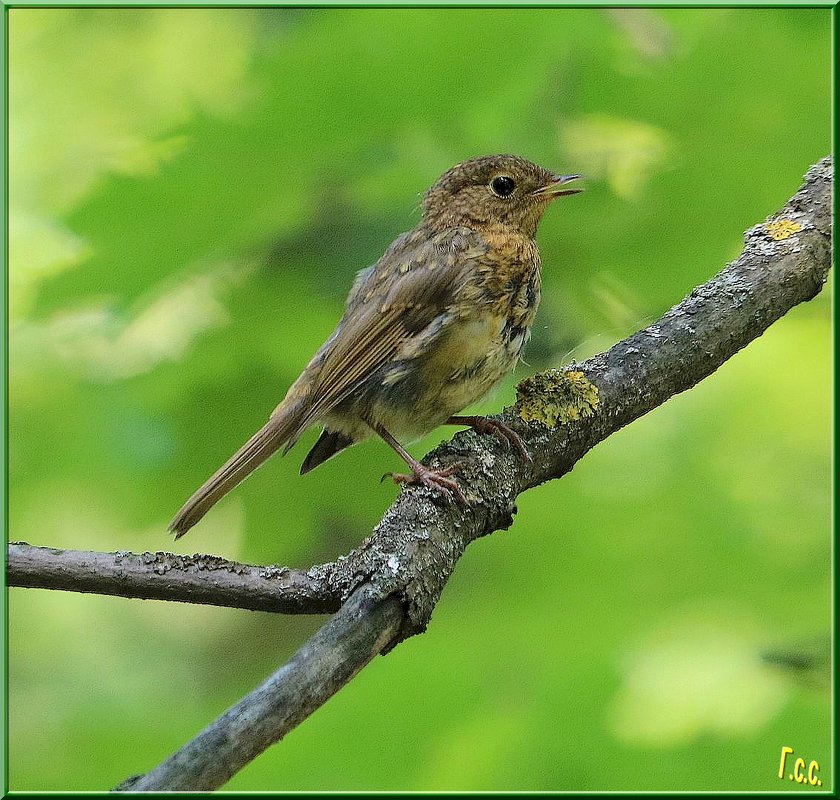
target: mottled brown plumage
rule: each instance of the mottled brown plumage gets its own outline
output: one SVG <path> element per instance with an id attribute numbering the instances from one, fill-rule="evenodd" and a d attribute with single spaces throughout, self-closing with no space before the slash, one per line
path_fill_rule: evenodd
<path id="1" fill-rule="evenodd" d="M 426 193 L 421 224 L 393 242 L 378 262 L 359 273 L 348 297 L 345 312 L 332 336 L 318 351 L 269 418 L 269 422 L 190 498 L 169 526 L 179 537 L 185 533 L 222 497 L 282 446 L 288 451 L 308 427 L 319 422 L 325 429 L 303 463 L 301 473 L 307 472 L 346 447 L 377 433 L 411 466 L 411 475 L 392 475 L 397 482 L 420 483 L 465 500 L 450 470 L 433 471 L 416 461 L 399 445 L 399 438 L 415 438 L 444 423 L 461 424 L 505 436 L 527 459 L 527 452 L 514 432 L 482 417 L 456 417 L 458 411 L 479 399 L 514 366 L 528 337 L 540 296 L 540 259 L 535 237 L 539 220 L 552 198 L 580 191 L 566 187 L 576 176 L 557 176 L 524 159 L 509 154 L 471 159 L 448 170 Z"/>

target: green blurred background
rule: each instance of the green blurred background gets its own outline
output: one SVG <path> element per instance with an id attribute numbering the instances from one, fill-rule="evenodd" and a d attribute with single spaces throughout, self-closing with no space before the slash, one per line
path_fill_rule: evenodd
<path id="1" fill-rule="evenodd" d="M 655 318 L 739 253 L 744 230 L 772 213 L 796 190 L 807 167 L 830 151 L 830 9 L 34 10 L 10 11 L 9 538 L 75 549 L 200 551 L 249 562 L 309 566 L 348 551 L 364 538 L 397 492 L 377 479 L 400 465 L 384 444 L 366 442 L 304 478 L 296 474 L 316 429 L 289 456 L 271 461 L 174 546 L 164 528 L 184 499 L 258 427 L 338 320 L 352 276 L 419 219 L 419 195 L 446 167 L 473 155 L 514 151 L 555 170 L 585 172 L 588 191 L 554 206 L 541 225 L 544 297 L 526 362 L 481 408 L 491 412 L 512 401 L 514 382 L 529 373 L 597 352 Z M 830 629 L 831 314 L 829 290 L 791 313 L 706 381 L 598 446 L 570 475 L 521 497 L 516 525 L 470 547 L 449 584 L 427 632 L 377 660 L 307 722 L 230 781 L 228 789 L 321 790 L 770 790 L 800 788 L 777 777 L 781 747 L 821 764 L 824 789 L 831 786 L 828 646 L 819 645 Z M 155 765 L 275 669 L 324 620 L 13 588 L 9 594 L 9 779 L 12 790 L 106 789 Z M 810 668 L 796 671 L 761 659 L 774 648 L 806 658 Z M 418 456 L 453 431 L 439 430 L 411 448 Z"/>

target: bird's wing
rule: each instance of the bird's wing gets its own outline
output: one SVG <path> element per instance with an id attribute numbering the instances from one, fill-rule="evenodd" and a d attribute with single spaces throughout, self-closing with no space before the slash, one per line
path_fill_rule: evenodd
<path id="1" fill-rule="evenodd" d="M 466 229 L 455 229 L 430 237 L 401 237 L 376 264 L 360 273 L 349 295 L 345 314 L 337 329 L 313 360 L 318 366 L 309 406 L 287 448 L 292 446 L 302 431 L 331 411 L 393 356 L 401 346 L 447 312 L 475 261 L 487 252 L 488 244 L 476 234 Z"/>

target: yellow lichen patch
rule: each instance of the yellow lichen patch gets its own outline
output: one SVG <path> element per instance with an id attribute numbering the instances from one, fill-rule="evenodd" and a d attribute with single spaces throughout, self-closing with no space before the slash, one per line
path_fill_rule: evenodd
<path id="1" fill-rule="evenodd" d="M 774 240 L 778 241 L 786 239 L 802 229 L 802 225 L 787 219 L 780 219 L 773 222 L 766 224 L 765 227 L 768 233 Z"/>
<path id="2" fill-rule="evenodd" d="M 573 371 L 551 370 L 525 379 L 517 387 L 517 397 L 516 410 L 524 421 L 537 421 L 551 428 L 564 423 L 593 415 L 598 406 L 599 396 L 597 387 L 589 381 L 582 372 Z"/>

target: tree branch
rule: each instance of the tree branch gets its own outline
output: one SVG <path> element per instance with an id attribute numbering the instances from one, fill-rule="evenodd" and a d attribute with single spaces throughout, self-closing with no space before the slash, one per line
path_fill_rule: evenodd
<path id="1" fill-rule="evenodd" d="M 283 668 L 156 769 L 119 787 L 126 790 L 211 789 L 222 785 L 233 773 L 301 721 L 354 675 L 377 652 L 385 652 L 401 640 L 424 630 L 451 572 L 470 541 L 511 525 L 519 493 L 568 472 L 589 450 L 612 433 L 705 378 L 798 303 L 811 299 L 821 290 L 831 264 L 832 160 L 829 156 L 808 171 L 804 187 L 777 214 L 747 232 L 745 248 L 739 258 L 665 314 L 660 320 L 590 360 L 529 378 L 518 386 L 518 403 L 497 417 L 520 434 L 534 460 L 529 465 L 494 438 L 465 431 L 431 453 L 424 462 L 437 467 L 459 463 L 458 478 L 471 504 L 467 507 L 447 502 L 423 487 L 406 487 L 370 535 L 356 550 L 332 563 L 311 568 L 304 576 L 325 596 L 344 599 L 344 606 Z"/>
<path id="2" fill-rule="evenodd" d="M 253 566 L 205 555 L 184 556 L 161 552 L 136 554 L 126 552 L 106 553 L 37 547 L 18 541 L 7 546 L 7 585 L 12 586 L 86 592 L 133 598 L 177 601 L 292 614 L 323 614 L 336 612 L 342 603 L 339 595 L 322 581 L 313 580 L 303 571 L 271 566 Z"/>
<path id="3" fill-rule="evenodd" d="M 403 614 L 400 601 L 394 596 L 381 601 L 371 596 L 370 586 L 360 586 L 347 600 L 338 612 L 300 648 L 290 661 L 176 753 L 148 774 L 130 778 L 118 787 L 119 791 L 212 790 L 222 785 L 233 775 L 269 746 L 281 738 L 324 703 L 387 645 L 399 630 Z"/>

